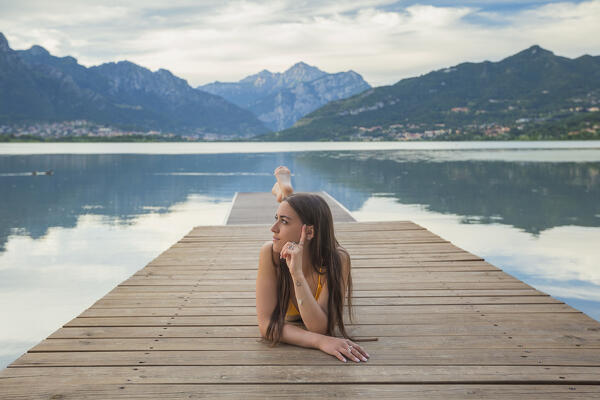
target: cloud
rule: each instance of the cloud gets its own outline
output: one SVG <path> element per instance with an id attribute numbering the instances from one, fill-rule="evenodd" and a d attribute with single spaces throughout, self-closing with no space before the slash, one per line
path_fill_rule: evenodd
<path id="1" fill-rule="evenodd" d="M 0 25 L 14 48 L 26 48 L 34 44 L 42 45 L 58 56 L 72 55 L 85 65 L 127 59 L 152 69 L 165 68 L 188 81 L 194 86 L 216 80 L 225 81 L 237 80 L 266 68 L 273 71 L 281 71 L 301 60 L 330 72 L 355 70 L 373 85 L 391 84 L 403 78 L 466 61 L 498 60 L 537 43 L 559 54 L 572 57 L 587 53 L 600 54 L 600 23 L 600 0 L 580 2 L 502 1 L 498 2 L 466 1 L 461 2 L 435 1 L 426 3 L 373 0 L 339 2 L 335 1 L 206 1 L 193 3 L 181 1 L 167 3 L 155 1 L 129 2 L 115 6 L 107 2 L 85 3 L 77 1 L 64 1 L 53 3 L 25 0 L 18 2 L 1 1 Z"/>

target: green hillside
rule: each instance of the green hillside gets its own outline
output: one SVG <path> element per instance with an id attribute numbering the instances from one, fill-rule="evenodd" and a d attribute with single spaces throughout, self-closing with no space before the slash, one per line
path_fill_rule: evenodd
<path id="1" fill-rule="evenodd" d="M 587 55 L 573 59 L 558 56 L 537 46 L 533 46 L 498 62 L 466 63 L 432 72 L 418 77 L 404 79 L 393 85 L 372 89 L 350 98 L 330 103 L 301 119 L 290 129 L 261 136 L 264 140 L 371 140 L 442 139 L 515 138 L 529 131 L 534 137 L 547 136 L 558 138 L 565 135 L 559 128 L 562 119 L 571 118 L 568 123 L 581 119 L 591 118 L 600 105 L 600 57 Z M 544 126 L 554 127 L 546 131 Z"/>

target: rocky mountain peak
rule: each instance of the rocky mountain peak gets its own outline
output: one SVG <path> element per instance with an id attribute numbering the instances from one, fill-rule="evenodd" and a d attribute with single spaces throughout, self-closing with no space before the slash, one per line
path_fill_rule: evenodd
<path id="1" fill-rule="evenodd" d="M 533 59 L 547 57 L 554 56 L 554 53 L 541 47 L 538 45 L 534 45 L 526 49 L 507 58 Z"/>
<path id="2" fill-rule="evenodd" d="M 300 61 L 293 65 L 289 68 L 284 73 L 294 72 L 295 71 L 305 71 L 310 70 L 321 71 L 316 67 L 310 66 L 310 65 L 302 61 Z"/>
<path id="3" fill-rule="evenodd" d="M 8 42 L 5 36 L 0 31 L 0 51 L 7 51 L 11 50 L 9 46 Z"/>
<path id="4" fill-rule="evenodd" d="M 160 69 L 154 72 L 144 67 L 128 61 L 122 61 L 115 63 L 106 63 L 92 69 L 97 71 L 108 79 L 114 91 L 140 91 L 150 93 L 158 94 L 162 96 L 183 96 L 193 90 L 188 85 L 187 81 L 176 76 L 166 69 Z"/>
<path id="5" fill-rule="evenodd" d="M 531 47 L 525 50 L 525 52 L 528 52 L 533 55 L 533 54 L 537 54 L 538 52 L 552 54 L 554 53 L 550 51 L 545 49 L 544 49 L 538 45 L 532 45 Z"/>
<path id="6" fill-rule="evenodd" d="M 166 69 L 161 68 L 157 70 L 156 73 L 157 74 L 160 76 L 170 77 L 174 77 L 174 76 L 170 71 Z"/>
<path id="7" fill-rule="evenodd" d="M 273 73 L 266 69 L 264 69 L 259 72 L 255 74 L 248 76 L 240 81 L 240 83 L 244 83 L 249 84 L 256 86 L 262 86 L 269 82 L 273 81 L 279 73 Z"/>
<path id="8" fill-rule="evenodd" d="M 247 77 L 238 82 L 216 82 L 198 87 L 198 89 L 221 96 L 235 104 L 247 109 L 253 113 L 272 130 L 279 130 L 293 125 L 295 121 L 328 102 L 345 98 L 361 92 L 370 88 L 360 75 L 352 71 L 329 74 L 304 62 L 298 62 L 283 72 L 273 73 L 265 69 L 256 74 Z"/>
<path id="9" fill-rule="evenodd" d="M 298 62 L 291 67 L 283 73 L 284 80 L 287 82 L 306 82 L 313 81 L 327 74 L 323 71 L 322 71 L 316 67 L 311 66 L 303 62 Z"/>
<path id="10" fill-rule="evenodd" d="M 149 71 L 149 70 L 134 63 L 126 60 L 122 60 L 124 61 L 119 61 L 115 63 L 113 62 L 102 64 L 105 65 L 114 65 L 121 70 L 130 71 L 137 71 L 141 70 L 145 71 Z"/>
<path id="11" fill-rule="evenodd" d="M 64 56 L 66 57 L 62 57 L 62 60 L 67 63 L 74 64 L 78 64 L 77 59 L 71 56 Z"/>
<path id="12" fill-rule="evenodd" d="M 38 45 L 34 45 L 29 49 L 27 51 L 30 55 L 39 57 L 44 56 L 50 56 L 50 53 L 43 47 Z"/>

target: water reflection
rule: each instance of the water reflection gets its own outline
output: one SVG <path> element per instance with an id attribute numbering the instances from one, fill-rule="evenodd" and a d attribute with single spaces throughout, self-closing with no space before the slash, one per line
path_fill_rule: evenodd
<path id="1" fill-rule="evenodd" d="M 553 227 L 570 225 L 587 226 L 600 226 L 600 163 L 575 163 L 482 161 L 402 162 L 394 160 L 394 152 L 388 155 L 374 154 L 370 156 L 364 152 L 331 154 L 307 153 L 297 157 L 300 163 L 324 178 L 364 193 L 385 192 L 402 204 L 424 204 L 428 210 L 445 214 L 456 214 L 462 216 L 461 223 L 474 223 L 487 224 L 501 222 L 534 234 Z M 358 210 L 366 199 L 349 197 L 339 199 L 351 210 Z"/>
<path id="2" fill-rule="evenodd" d="M 130 224 L 136 216 L 153 212 L 166 213 L 171 205 L 182 202 L 191 194 L 201 194 L 219 201 L 230 201 L 236 191 L 270 191 L 273 183 L 272 171 L 276 165 L 287 164 L 296 172 L 295 180 L 298 186 L 306 190 L 329 190 L 333 193 L 342 193 L 360 203 L 369 197 L 367 192 L 361 194 L 351 189 L 343 189 L 343 184 L 324 181 L 321 176 L 298 164 L 294 155 L 272 154 L 139 155 L 54 155 L 0 156 L 0 181 L 2 192 L 2 206 L 0 211 L 0 252 L 4 247 L 8 236 L 12 234 L 26 234 L 33 238 L 43 237 L 50 226 L 74 227 L 80 215 L 89 214 L 106 216 L 108 221 L 115 224 Z M 29 171 L 54 169 L 54 176 L 7 175 Z"/>
<path id="3" fill-rule="evenodd" d="M 0 183 L 3 205 L 0 209 L 0 250 L 4 248 L 8 234 L 25 234 L 34 238 L 42 237 L 51 226 L 73 227 L 80 215 L 91 213 L 108 217 L 114 224 L 129 224 L 134 216 L 151 212 L 166 213 L 171 205 L 182 201 L 191 194 L 202 194 L 222 201 L 230 199 L 236 191 L 268 191 L 272 183 L 271 171 L 274 165 L 287 164 L 296 172 L 295 183 L 304 190 L 326 190 L 351 210 L 358 210 L 375 191 L 389 193 L 401 203 L 425 205 L 430 211 L 462 215 L 462 223 L 504 223 L 535 234 L 552 227 L 569 225 L 600 226 L 600 163 L 475 161 L 406 161 L 405 152 L 307 152 L 282 154 L 162 155 L 48 155 L 0 157 Z M 49 170 L 55 170 L 55 176 L 31 176 L 9 175 L 31 170 Z"/>

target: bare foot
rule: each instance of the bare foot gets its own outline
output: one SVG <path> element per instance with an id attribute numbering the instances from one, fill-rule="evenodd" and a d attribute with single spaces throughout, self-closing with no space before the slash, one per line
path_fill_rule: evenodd
<path id="1" fill-rule="evenodd" d="M 272 189 L 272 193 L 276 196 L 278 202 L 282 202 L 285 198 L 293 193 L 293 188 L 291 184 L 291 174 L 288 168 L 284 166 L 281 166 L 275 169 L 274 174 L 277 180 Z"/>

